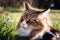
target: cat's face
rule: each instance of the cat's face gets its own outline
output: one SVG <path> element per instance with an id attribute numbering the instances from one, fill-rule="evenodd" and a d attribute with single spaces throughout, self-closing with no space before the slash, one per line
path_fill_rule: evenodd
<path id="1" fill-rule="evenodd" d="M 37 29 L 41 28 L 42 30 L 43 26 L 47 26 L 51 24 L 48 23 L 50 23 L 48 17 L 48 13 L 50 10 L 51 9 L 47 9 L 43 11 L 39 11 L 31 9 L 28 3 L 25 3 L 25 9 L 26 9 L 22 16 L 20 21 L 19 22 L 17 26 L 18 31 L 21 35 L 28 35 L 33 29 Z M 47 22 L 46 23 L 46 21 L 47 21 Z M 24 33 L 25 34 L 23 34 L 23 33 Z"/>
<path id="2" fill-rule="evenodd" d="M 43 24 L 40 22 L 42 19 L 40 19 L 40 21 L 39 21 L 39 18 L 38 17 L 39 15 L 38 14 L 40 14 L 40 11 L 35 11 L 35 10 L 27 10 L 27 11 L 25 11 L 24 15 L 22 16 L 21 21 L 22 24 L 24 24 L 24 23 L 22 23 L 23 22 L 25 21 L 28 26 L 28 28 L 30 26 L 30 29 L 31 27 L 35 28 L 36 27 L 36 28 L 40 26 L 43 26 Z"/>

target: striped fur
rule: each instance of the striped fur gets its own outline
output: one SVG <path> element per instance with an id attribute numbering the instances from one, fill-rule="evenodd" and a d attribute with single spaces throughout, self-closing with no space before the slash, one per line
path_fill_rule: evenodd
<path id="1" fill-rule="evenodd" d="M 25 9 L 26 9 L 21 17 L 21 18 L 18 24 L 17 25 L 16 29 L 17 31 L 17 35 L 16 33 L 17 37 L 15 35 L 16 39 L 18 37 L 19 40 L 34 40 L 38 38 L 39 36 L 41 40 L 43 38 L 44 40 L 44 37 L 42 36 L 47 35 L 44 33 L 48 33 L 50 35 L 48 32 L 50 32 L 51 28 L 51 24 L 50 19 L 48 14 L 50 10 L 50 8 L 46 9 L 42 11 L 39 11 L 32 9 L 30 5 L 26 2 L 23 4 L 25 5 Z"/>

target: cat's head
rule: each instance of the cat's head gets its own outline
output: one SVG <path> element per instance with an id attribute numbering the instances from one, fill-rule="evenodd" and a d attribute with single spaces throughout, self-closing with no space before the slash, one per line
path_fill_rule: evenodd
<path id="1" fill-rule="evenodd" d="M 50 10 L 50 8 L 48 8 L 42 11 L 39 11 L 32 8 L 29 4 L 30 3 L 24 2 L 24 6 L 25 10 L 22 16 L 21 15 L 21 20 L 19 21 L 18 26 L 20 26 L 21 27 L 22 26 L 26 28 L 27 28 L 27 26 L 31 27 L 32 28 L 37 28 L 41 26 L 44 27 L 42 26 L 49 25 L 50 27 L 50 23 L 49 19 L 48 14 Z M 19 27 L 16 28 L 18 29 Z"/>

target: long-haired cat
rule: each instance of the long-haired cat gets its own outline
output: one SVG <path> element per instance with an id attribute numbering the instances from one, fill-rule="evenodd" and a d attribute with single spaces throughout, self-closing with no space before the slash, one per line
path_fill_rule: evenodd
<path id="1" fill-rule="evenodd" d="M 48 31 L 49 33 L 51 29 L 51 24 L 50 19 L 48 14 L 50 10 L 50 8 L 48 8 L 42 11 L 36 10 L 31 8 L 31 7 L 26 1 L 24 4 L 25 10 L 22 16 L 21 15 L 21 20 L 20 18 L 18 25 L 17 23 L 16 31 L 17 29 L 17 33 L 16 36 L 17 34 L 16 38 L 16 40 L 18 36 L 18 40 L 35 40 L 39 37 L 41 38 L 39 39 L 44 38 L 42 37 L 47 34 L 44 33 L 48 33 L 49 35 Z"/>

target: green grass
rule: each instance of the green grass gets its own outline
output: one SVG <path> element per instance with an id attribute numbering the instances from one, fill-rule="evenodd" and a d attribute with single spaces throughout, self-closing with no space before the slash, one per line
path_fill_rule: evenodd
<path id="1" fill-rule="evenodd" d="M 58 30 L 60 30 L 60 20 L 56 19 L 52 19 L 53 27 Z"/>
<path id="2" fill-rule="evenodd" d="M 0 40 L 12 40 L 12 39 L 15 34 L 15 29 L 16 23 L 12 21 L 12 19 L 7 15 L 9 14 L 2 14 L 4 15 L 0 16 Z"/>
<path id="3" fill-rule="evenodd" d="M 60 10 L 53 10 L 53 9 L 49 12 L 52 13 L 60 13 Z"/>
<path id="4" fill-rule="evenodd" d="M 60 14 L 58 13 L 50 13 L 50 17 L 52 21 L 53 27 L 58 30 L 60 30 Z"/>
<path id="5" fill-rule="evenodd" d="M 24 11 L 20 8 L 17 8 L 8 7 L 4 8 L 4 11 L 13 12 L 20 12 Z"/>

